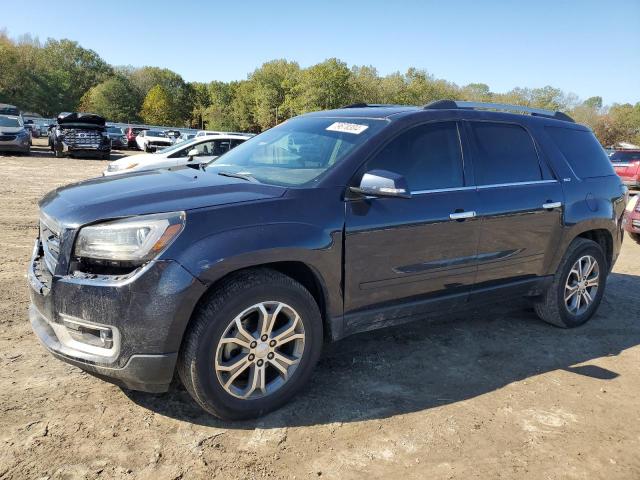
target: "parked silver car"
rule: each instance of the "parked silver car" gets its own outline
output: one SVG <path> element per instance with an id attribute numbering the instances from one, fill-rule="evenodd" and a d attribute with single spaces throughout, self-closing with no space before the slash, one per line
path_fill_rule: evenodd
<path id="1" fill-rule="evenodd" d="M 30 141 L 31 137 L 30 133 L 26 130 L 21 117 L 12 115 L 0 115 L 0 151 L 9 151 L 26 153 L 30 153 Z"/>

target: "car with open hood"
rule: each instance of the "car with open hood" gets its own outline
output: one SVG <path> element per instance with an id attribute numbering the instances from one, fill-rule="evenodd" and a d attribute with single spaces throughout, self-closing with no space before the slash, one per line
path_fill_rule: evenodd
<path id="1" fill-rule="evenodd" d="M 220 135 L 215 137 L 199 137 L 189 141 L 179 142 L 156 152 L 127 156 L 111 162 L 102 174 L 106 176 L 122 174 L 162 168 L 169 168 L 184 165 L 197 166 L 201 164 L 208 164 L 221 155 L 252 137 L 248 135 Z"/>
<path id="2" fill-rule="evenodd" d="M 105 119 L 98 115 L 90 113 L 72 112 L 63 112 L 57 116 L 55 126 L 49 130 L 49 145 L 54 154 L 58 158 L 66 156 L 87 157 L 95 157 L 103 159 L 110 159 L 111 142 L 105 126 Z"/>

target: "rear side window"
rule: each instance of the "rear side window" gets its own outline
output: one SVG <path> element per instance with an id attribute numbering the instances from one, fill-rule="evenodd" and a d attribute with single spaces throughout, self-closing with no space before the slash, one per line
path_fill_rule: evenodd
<path id="1" fill-rule="evenodd" d="M 581 178 L 585 178 L 606 176 L 616 174 L 606 153 L 591 131 L 583 130 L 578 130 L 567 128 L 547 126 L 545 129 L 577 176 Z"/>
<path id="2" fill-rule="evenodd" d="M 519 125 L 487 122 L 470 122 L 471 133 L 475 146 L 475 154 L 473 160 L 476 183 L 478 185 L 488 185 L 535 181 L 542 180 L 542 175 L 536 150 L 532 139 L 528 132 Z"/>
<path id="3" fill-rule="evenodd" d="M 366 165 L 367 170 L 383 169 L 403 175 L 407 181 L 411 191 L 429 190 L 460 187 L 464 184 L 461 146 L 456 122 L 442 122 L 444 123 L 428 124 L 415 127 L 402 134 L 392 141 L 371 160 Z"/>

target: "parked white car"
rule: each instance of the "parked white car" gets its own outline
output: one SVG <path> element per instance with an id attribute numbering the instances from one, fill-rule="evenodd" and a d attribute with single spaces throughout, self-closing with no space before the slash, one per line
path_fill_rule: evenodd
<path id="1" fill-rule="evenodd" d="M 252 137 L 252 135 L 235 134 L 233 135 L 218 135 L 214 137 L 201 137 L 176 144 L 153 153 L 126 156 L 109 164 L 103 175 L 107 176 L 163 168 L 175 167 L 188 164 L 196 164 L 209 162 Z"/>
<path id="2" fill-rule="evenodd" d="M 172 145 L 174 142 L 164 131 L 151 129 L 141 131 L 136 137 L 135 141 L 139 149 L 147 152 L 151 152 Z"/>
<path id="3" fill-rule="evenodd" d="M 235 132 L 231 132 L 213 131 L 199 130 L 195 135 L 196 138 L 204 137 L 206 136 L 229 135 L 246 135 L 250 137 L 254 136 L 256 135 L 251 133 Z"/>

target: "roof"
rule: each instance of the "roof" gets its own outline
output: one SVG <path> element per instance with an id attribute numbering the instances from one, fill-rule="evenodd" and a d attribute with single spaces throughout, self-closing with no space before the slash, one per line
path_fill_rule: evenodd
<path id="1" fill-rule="evenodd" d="M 399 105 L 370 104 L 360 103 L 349 105 L 343 108 L 309 113 L 303 116 L 324 117 L 376 118 L 385 119 L 423 112 L 429 112 L 437 116 L 444 114 L 455 112 L 457 118 L 465 117 L 514 119 L 531 118 L 543 118 L 556 121 L 575 124 L 574 120 L 566 114 L 560 112 L 524 106 L 490 103 L 443 100 L 438 100 L 422 107 Z"/>

